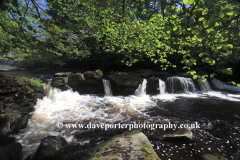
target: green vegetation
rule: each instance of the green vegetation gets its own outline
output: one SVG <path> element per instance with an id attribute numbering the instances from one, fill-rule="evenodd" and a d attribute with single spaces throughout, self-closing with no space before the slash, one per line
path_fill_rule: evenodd
<path id="1" fill-rule="evenodd" d="M 30 82 L 32 86 L 36 87 L 40 87 L 42 82 L 39 78 L 33 77 L 31 79 L 30 77 Z"/>
<path id="2" fill-rule="evenodd" d="M 232 75 L 233 71 L 232 67 L 238 67 L 240 60 L 240 24 L 239 20 L 240 16 L 240 4 L 235 0 L 178 0 L 174 1 L 166 0 L 96 0 L 47 0 L 47 9 L 44 10 L 40 0 L 23 1 L 17 0 L 11 0 L 7 1 L 3 1 L 0 8 L 0 34 L 2 38 L 0 40 L 0 53 L 18 49 L 25 54 L 25 59 L 34 63 L 64 65 L 69 59 L 83 59 L 87 57 L 99 59 L 106 65 L 123 63 L 128 66 L 141 62 L 150 61 L 166 71 L 170 67 L 174 68 L 178 67 L 192 75 L 194 79 L 199 79 L 203 81 L 209 76 L 212 77 L 216 75 Z M 209 75 L 201 75 L 197 72 L 201 70 L 207 71 Z"/>

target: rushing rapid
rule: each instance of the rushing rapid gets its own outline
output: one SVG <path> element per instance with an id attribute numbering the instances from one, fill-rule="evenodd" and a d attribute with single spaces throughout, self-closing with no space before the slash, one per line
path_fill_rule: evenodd
<path id="1" fill-rule="evenodd" d="M 27 127 L 18 134 L 15 135 L 16 140 L 22 144 L 23 148 L 24 158 L 35 153 L 42 139 L 48 135 L 57 136 L 61 136 L 65 138 L 69 144 L 76 143 L 83 143 L 76 138 L 76 136 L 82 133 L 84 129 L 76 128 L 78 129 L 60 128 L 57 124 L 88 124 L 89 122 L 98 124 L 103 123 L 113 124 L 118 123 L 148 122 L 150 123 L 159 122 L 159 120 L 170 121 L 178 121 L 187 123 L 192 122 L 198 122 L 202 124 L 202 129 L 197 131 L 195 135 L 198 139 L 204 138 L 208 139 L 210 137 L 205 135 L 209 133 L 218 123 L 212 116 L 205 113 L 204 111 L 205 110 L 212 109 L 213 114 L 228 114 L 235 116 L 234 119 L 239 119 L 240 113 L 238 112 L 233 113 L 230 111 L 227 113 L 223 111 L 223 113 L 216 107 L 222 106 L 222 104 L 228 104 L 234 107 L 239 106 L 240 96 L 233 94 L 225 95 L 220 92 L 212 91 L 209 84 L 199 82 L 199 84 L 201 91 L 198 92 L 191 78 L 174 77 L 168 79 L 166 83 L 159 78 L 159 95 L 151 96 L 146 94 L 147 81 L 145 78 L 143 81 L 135 91 L 135 95 L 127 96 L 116 96 L 112 95 L 111 86 L 108 80 L 103 80 L 105 91 L 105 96 L 79 95 L 78 92 L 73 92 L 71 88 L 66 91 L 60 91 L 59 89 L 52 87 L 50 83 L 44 86 L 45 96 L 43 99 L 39 99 L 34 107 L 35 111 L 32 113 L 32 117 L 29 119 Z M 230 129 L 234 128 L 234 132 L 240 132 L 240 128 L 239 123 L 235 124 L 236 128 L 227 120 L 224 117 L 216 120 L 220 120 L 222 125 L 222 119 L 224 119 L 227 124 L 222 126 L 222 130 Z M 167 156 L 163 153 L 163 144 L 153 139 L 152 143 L 158 155 L 164 154 L 163 156 L 171 158 L 170 154 Z M 156 131 L 146 131 L 145 129 L 144 133 L 148 136 L 156 134 Z M 211 134 L 210 138 L 212 142 L 217 138 Z M 205 148 L 201 150 L 196 152 L 205 152 Z M 220 148 L 220 153 L 226 153 Z M 192 151 L 189 152 L 189 156 L 193 155 Z M 239 144 L 239 140 L 233 143 Z M 177 146 L 173 151 L 181 147 Z M 203 140 L 205 144 L 209 142 Z M 224 110 L 224 107 L 219 107 L 223 110 Z M 179 87 L 179 91 L 175 90 Z M 218 143 L 219 139 L 215 141 Z M 207 106 L 211 108 L 206 108 Z"/>

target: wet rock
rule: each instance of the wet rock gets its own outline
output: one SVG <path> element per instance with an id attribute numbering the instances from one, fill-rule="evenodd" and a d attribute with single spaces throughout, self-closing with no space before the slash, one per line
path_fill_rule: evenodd
<path id="1" fill-rule="evenodd" d="M 75 73 L 77 74 L 70 73 L 69 76 L 68 80 L 68 84 L 69 86 L 78 85 L 81 81 L 85 80 L 84 76 L 80 73 Z"/>
<path id="2" fill-rule="evenodd" d="M 0 148 L 0 158 L 3 160 L 20 160 L 22 157 L 22 145 L 19 143 L 12 143 L 5 145 L 1 147 Z"/>
<path id="3" fill-rule="evenodd" d="M 34 90 L 31 86 L 30 80 L 26 78 L 22 77 L 16 77 L 0 74 L 0 98 L 1 96 L 0 105 L 0 109 L 1 113 L 0 118 L 0 133 L 1 135 L 6 137 L 8 134 L 12 133 L 16 133 L 21 129 L 25 128 L 30 117 L 29 113 L 33 111 L 33 108 L 36 97 Z M 1 141 L 0 142 L 1 144 L 5 144 L 5 142 Z"/>
<path id="4" fill-rule="evenodd" d="M 142 132 L 138 131 L 131 131 L 133 132 L 129 132 L 122 135 L 117 136 L 95 148 L 89 159 L 95 160 L 104 159 L 126 159 L 130 160 L 143 159 L 152 159 L 156 160 L 160 159 L 153 149 L 152 145 L 151 144 L 147 138 Z"/>
<path id="5" fill-rule="evenodd" d="M 16 133 L 21 129 L 25 128 L 27 125 L 28 120 L 30 117 L 30 115 L 22 113 L 18 110 L 14 110 L 13 112 L 18 112 L 20 113 L 15 113 L 0 115 L 0 134 L 5 135 L 9 134 L 10 133 Z"/>
<path id="6" fill-rule="evenodd" d="M 155 72 L 149 69 L 147 70 L 144 69 L 140 70 L 134 73 L 139 74 L 140 74 L 142 78 L 149 78 L 153 76 L 155 76 Z"/>
<path id="7" fill-rule="evenodd" d="M 160 93 L 159 89 L 158 91 L 159 85 L 159 79 L 154 78 L 156 77 L 152 77 L 147 79 L 147 84 L 146 93 L 152 95 L 156 95 Z"/>
<path id="8" fill-rule="evenodd" d="M 181 137 L 185 137 L 191 140 L 192 140 L 193 136 L 193 133 L 192 133 L 190 128 L 182 128 L 184 129 L 179 129 L 179 130 L 172 134 L 168 134 L 164 135 L 164 138 Z"/>
<path id="9" fill-rule="evenodd" d="M 45 84 L 44 84 L 39 87 L 35 87 L 34 89 L 35 93 L 39 93 L 43 94 L 44 92 L 43 85 L 47 85 Z"/>
<path id="10" fill-rule="evenodd" d="M 216 153 L 212 154 L 205 154 L 201 156 L 201 159 L 204 160 L 227 160 L 227 158 L 223 157 L 223 156 Z"/>
<path id="11" fill-rule="evenodd" d="M 0 145 L 3 146 L 11 143 L 15 143 L 15 137 L 11 134 L 9 135 L 5 136 L 7 135 L 0 135 Z"/>
<path id="12" fill-rule="evenodd" d="M 118 72 L 114 73 L 115 74 L 109 76 L 109 79 L 113 82 L 120 86 L 125 86 L 138 87 L 138 86 L 140 83 L 141 79 L 140 74 L 125 74 L 121 72 Z"/>
<path id="13" fill-rule="evenodd" d="M 16 77 L 6 75 L 2 74 L 0 74 L 0 87 L 2 90 L 2 87 L 15 87 L 10 90 L 13 90 L 15 92 L 16 90 L 14 89 L 18 89 L 16 87 L 27 85 L 31 84 L 30 83 L 30 80 L 26 78 Z"/>
<path id="14" fill-rule="evenodd" d="M 52 78 L 52 86 L 55 87 L 61 87 L 67 85 L 68 81 L 68 77 L 71 72 L 64 72 L 60 73 L 56 73 L 54 76 L 54 78 Z"/>
<path id="15" fill-rule="evenodd" d="M 133 95 L 135 90 L 136 90 L 140 83 L 141 83 L 141 79 L 140 74 L 129 74 L 122 72 L 115 72 L 114 74 L 109 76 L 109 77 L 111 84 L 112 91 L 113 95 Z"/>
<path id="16" fill-rule="evenodd" d="M 87 79 L 94 79 L 98 81 L 102 81 L 102 78 L 103 74 L 101 70 L 97 70 L 95 71 L 87 71 L 83 73 L 83 76 Z"/>
<path id="17" fill-rule="evenodd" d="M 84 74 L 78 73 L 74 74 L 70 74 L 69 77 L 68 85 L 75 91 L 79 92 L 81 94 L 104 94 L 104 90 L 103 86 L 102 77 L 103 76 L 102 71 L 98 70 L 96 71 L 89 71 L 82 73 Z"/>
<path id="18" fill-rule="evenodd" d="M 59 155 L 60 153 L 64 148 L 64 147 L 68 145 L 66 140 L 63 138 L 59 136 L 47 136 L 49 137 L 45 137 L 41 142 L 37 150 L 35 157 L 36 160 L 43 160 L 41 159 L 48 160 L 56 160 L 60 159 Z"/>
<path id="19" fill-rule="evenodd" d="M 168 76 L 169 74 L 169 72 L 156 72 L 155 75 L 157 77 Z"/>

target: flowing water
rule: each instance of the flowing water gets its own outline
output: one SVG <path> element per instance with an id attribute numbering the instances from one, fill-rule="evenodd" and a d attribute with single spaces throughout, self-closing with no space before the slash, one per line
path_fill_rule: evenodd
<path id="1" fill-rule="evenodd" d="M 105 96 L 112 96 L 111 85 L 109 80 L 103 79 L 102 78 L 104 87 Z"/>
<path id="2" fill-rule="evenodd" d="M 159 87 L 160 95 L 164 95 L 166 91 L 166 87 L 165 82 L 160 79 L 159 80 Z"/>
<path id="3" fill-rule="evenodd" d="M 106 138 L 123 132 L 129 129 L 108 129 L 108 130 L 92 128 L 67 128 L 66 124 L 84 124 L 85 127 L 90 124 L 128 124 L 137 123 L 166 124 L 170 122 L 178 124 L 190 124 L 199 123 L 201 127 L 192 130 L 194 136 L 192 141 L 179 139 L 162 139 L 163 135 L 174 132 L 174 129 L 140 129 L 149 139 L 153 146 L 156 152 L 162 160 L 168 159 L 175 160 L 184 159 L 182 160 L 200 159 L 200 156 L 205 153 L 217 153 L 229 159 L 236 159 L 239 153 L 240 141 L 240 96 L 236 94 L 231 94 L 225 95 L 220 92 L 208 90 L 199 92 L 195 90 L 195 86 L 190 78 L 176 77 L 167 80 L 166 88 L 163 81 L 159 80 L 159 95 L 152 96 L 146 95 L 147 80 L 144 79 L 137 89 L 135 95 L 127 96 L 104 96 L 80 95 L 70 89 L 66 91 L 61 91 L 53 87 L 49 84 L 44 87 L 46 96 L 42 100 L 38 100 L 33 113 L 26 128 L 19 133 L 15 135 L 17 141 L 23 145 L 24 158 L 34 153 L 43 138 L 49 135 L 56 136 L 62 136 L 67 140 L 69 144 L 77 144 L 83 146 L 87 144 L 97 144 L 102 141 L 106 140 Z M 103 85 L 108 88 L 104 95 L 110 95 L 111 91 L 109 85 Z M 176 83 L 182 83 L 179 88 Z M 168 93 L 164 92 L 167 89 Z"/>
<path id="4" fill-rule="evenodd" d="M 145 96 L 146 95 L 146 91 L 147 81 L 146 79 L 143 79 L 142 85 L 141 83 L 137 89 L 136 88 L 135 94 L 136 96 L 141 97 Z"/>

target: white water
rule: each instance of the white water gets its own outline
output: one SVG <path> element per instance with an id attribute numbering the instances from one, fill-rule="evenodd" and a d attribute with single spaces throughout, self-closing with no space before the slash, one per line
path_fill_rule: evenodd
<path id="1" fill-rule="evenodd" d="M 160 79 L 159 80 L 159 87 L 160 95 L 164 95 L 166 90 L 166 87 L 165 82 Z"/>
<path id="2" fill-rule="evenodd" d="M 105 79 L 102 79 L 103 81 L 104 88 L 105 96 L 112 96 L 112 93 L 110 81 Z"/>
<path id="3" fill-rule="evenodd" d="M 211 90 L 211 88 L 207 80 L 204 82 L 203 82 L 200 80 L 199 79 L 198 83 L 200 87 L 201 91 L 206 92 L 210 92 Z"/>
<path id="4" fill-rule="evenodd" d="M 76 142 L 75 135 L 83 130 L 81 129 L 70 129 L 65 128 L 61 129 L 55 125 L 59 123 L 64 124 L 88 124 L 89 122 L 97 124 L 104 123 L 110 124 L 119 122 L 124 123 L 131 123 L 131 119 L 142 119 L 148 120 L 151 118 L 144 111 L 150 109 L 157 104 L 153 101 L 152 101 L 149 96 L 145 96 L 139 97 L 133 96 L 121 97 L 123 96 L 113 97 L 101 97 L 86 95 L 79 95 L 78 93 L 71 90 L 63 91 L 58 90 L 50 85 L 44 86 L 46 95 L 48 95 L 41 100 L 39 98 L 35 106 L 34 105 L 35 110 L 33 113 L 31 118 L 29 119 L 27 127 L 15 136 L 16 140 L 22 144 L 24 157 L 25 159 L 28 155 L 32 155 L 37 149 L 40 143 L 41 139 L 49 135 L 54 136 L 61 136 L 65 138 L 68 143 Z"/>
<path id="5" fill-rule="evenodd" d="M 177 86 L 179 86 L 179 83 L 181 87 L 181 91 L 179 90 L 178 92 L 185 92 L 183 93 L 195 92 L 195 86 L 191 78 L 188 78 L 175 76 L 173 77 L 171 77 L 167 78 L 167 83 L 169 84 L 168 87 L 170 87 L 170 93 L 175 93 L 175 91 L 174 91 Z"/>
<path id="6" fill-rule="evenodd" d="M 146 121 L 151 121 L 152 118 L 145 112 L 153 107 L 158 107 L 155 100 L 164 101 L 173 101 L 182 97 L 191 98 L 200 98 L 205 99 L 210 97 L 214 97 L 231 101 L 240 101 L 239 96 L 233 94 L 230 96 L 221 94 L 221 92 L 215 92 L 211 91 L 203 94 L 192 93 L 184 94 L 186 93 L 178 94 L 162 94 L 150 97 L 151 96 L 146 95 L 146 85 L 147 81 L 144 79 L 142 84 L 138 88 L 141 97 L 131 96 L 124 97 L 120 96 L 115 97 L 111 96 L 100 97 L 87 95 L 80 95 L 76 92 L 73 92 L 71 89 L 67 91 L 61 91 L 49 85 L 44 86 L 46 96 L 42 100 L 38 99 L 35 109 L 32 116 L 29 120 L 26 128 L 22 130 L 19 134 L 15 135 L 16 141 L 22 143 L 24 158 L 35 153 L 42 139 L 47 136 L 61 136 L 65 138 L 69 144 L 74 142 L 80 144 L 85 142 L 77 142 L 75 135 L 82 132 L 82 129 L 73 129 L 59 128 L 55 125 L 58 123 L 65 124 L 71 123 L 72 124 L 88 124 L 89 122 L 98 124 L 101 123 L 131 123 L 133 119 L 140 119 Z"/>
<path id="7" fill-rule="evenodd" d="M 141 83 L 137 89 L 136 88 L 135 94 L 136 96 L 141 97 L 145 96 L 146 94 L 147 80 L 145 79 L 143 79 L 142 85 Z"/>

